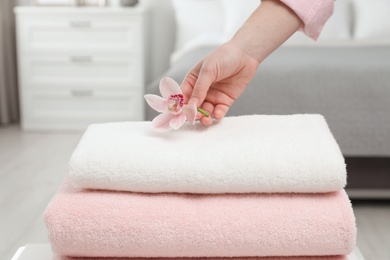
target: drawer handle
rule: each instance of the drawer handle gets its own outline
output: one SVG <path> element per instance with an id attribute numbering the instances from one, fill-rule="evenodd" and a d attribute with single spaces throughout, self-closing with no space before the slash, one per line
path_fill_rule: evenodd
<path id="1" fill-rule="evenodd" d="M 91 26 L 91 22 L 89 21 L 70 21 L 70 23 L 69 23 L 71 27 L 78 28 L 90 28 Z"/>
<path id="2" fill-rule="evenodd" d="M 93 91 L 91 90 L 72 90 L 71 93 L 72 96 L 79 97 L 88 97 L 93 96 Z"/>
<path id="3" fill-rule="evenodd" d="M 92 62 L 92 57 L 90 56 L 70 56 L 70 61 L 73 62 Z"/>

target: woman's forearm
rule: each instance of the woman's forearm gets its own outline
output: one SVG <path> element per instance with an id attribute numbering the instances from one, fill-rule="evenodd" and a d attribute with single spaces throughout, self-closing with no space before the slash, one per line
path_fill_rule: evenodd
<path id="1" fill-rule="evenodd" d="M 303 22 L 287 5 L 278 0 L 263 0 L 260 5 L 248 19 L 231 40 L 231 42 L 238 46 L 248 55 L 256 59 L 260 63 L 270 54 L 283 43 L 302 26 Z"/>

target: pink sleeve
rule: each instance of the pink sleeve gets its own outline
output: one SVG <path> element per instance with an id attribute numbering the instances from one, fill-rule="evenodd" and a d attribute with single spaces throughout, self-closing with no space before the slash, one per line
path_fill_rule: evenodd
<path id="1" fill-rule="evenodd" d="M 331 15 L 332 15 L 334 6 L 334 0 L 280 0 L 289 7 L 300 17 L 304 24 L 300 29 L 308 36 L 315 40 L 317 40 L 324 25 Z"/>

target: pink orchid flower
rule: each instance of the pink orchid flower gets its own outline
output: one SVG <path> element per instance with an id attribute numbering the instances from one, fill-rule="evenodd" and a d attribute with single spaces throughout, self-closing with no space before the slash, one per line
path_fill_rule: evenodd
<path id="1" fill-rule="evenodd" d="M 147 102 L 152 108 L 158 112 L 162 113 L 153 119 L 152 124 L 155 129 L 162 132 L 168 131 L 172 129 L 177 130 L 184 124 L 186 120 L 194 125 L 197 112 L 196 104 L 184 104 L 184 97 L 180 87 L 177 82 L 172 79 L 168 77 L 164 77 L 160 82 L 159 87 L 162 97 L 156 95 L 148 94 L 144 96 Z"/>

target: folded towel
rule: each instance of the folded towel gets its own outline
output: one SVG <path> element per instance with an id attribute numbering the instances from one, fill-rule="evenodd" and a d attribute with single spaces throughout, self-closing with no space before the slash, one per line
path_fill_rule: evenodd
<path id="1" fill-rule="evenodd" d="M 54 253 L 70 256 L 111 257 L 223 257 L 331 255 L 346 255 L 351 252 L 355 244 L 356 234 L 354 216 L 350 202 L 344 190 L 330 193 L 306 194 L 190 194 L 165 193 L 159 194 L 88 190 L 77 190 L 66 180 L 46 209 L 44 219 L 49 231 L 49 238 Z"/>
<path id="2" fill-rule="evenodd" d="M 89 258 L 80 258 L 76 257 L 60 256 L 57 255 L 53 257 L 53 260 L 348 260 L 348 256 L 304 256 L 298 257 L 300 256 L 294 257 L 249 257 L 225 258 L 221 257 L 217 258 L 161 258 L 159 257 L 151 259 L 149 258 L 113 258 L 109 257 L 109 258 L 105 257 Z"/>
<path id="3" fill-rule="evenodd" d="M 300 192 L 330 192 L 342 189 L 346 183 L 346 170 L 343 157 L 322 115 L 303 115 L 273 116 L 255 115 L 226 118 L 206 127 L 199 124 L 195 126 L 187 125 L 178 130 L 167 133 L 157 133 L 153 130 L 150 122 L 127 122 L 90 125 L 71 158 L 69 165 L 70 175 L 75 186 L 81 188 L 131 191 L 142 192 L 219 193 Z"/>

